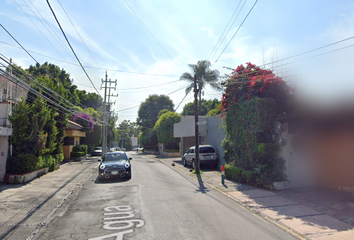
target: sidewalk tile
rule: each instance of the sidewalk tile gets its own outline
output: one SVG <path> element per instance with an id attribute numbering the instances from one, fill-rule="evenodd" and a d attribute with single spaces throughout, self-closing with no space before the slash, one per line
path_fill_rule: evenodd
<path id="1" fill-rule="evenodd" d="M 353 240 L 354 238 L 354 229 L 346 231 L 341 231 L 329 233 L 328 234 L 320 235 L 309 236 L 310 239 L 319 240 Z"/>
<path id="2" fill-rule="evenodd" d="M 352 226 L 327 215 L 320 215 L 316 216 L 312 216 L 302 217 L 290 219 L 282 219 L 278 221 L 280 222 L 300 233 L 305 235 L 310 234 L 323 233 L 335 231 L 341 231 L 345 230 L 352 229 Z"/>
<path id="3" fill-rule="evenodd" d="M 286 219 L 303 216 L 315 215 L 319 215 L 323 214 L 319 212 L 309 208 L 302 205 L 292 205 L 290 206 L 283 206 L 267 208 L 263 209 L 258 209 L 265 215 L 274 219 Z"/>

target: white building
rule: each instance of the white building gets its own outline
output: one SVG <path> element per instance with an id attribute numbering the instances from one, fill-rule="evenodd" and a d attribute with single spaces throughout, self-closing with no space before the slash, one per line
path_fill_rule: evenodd
<path id="1" fill-rule="evenodd" d="M 6 164 L 9 151 L 9 143 L 8 139 L 12 134 L 12 128 L 11 124 L 8 119 L 8 116 L 12 114 L 12 108 L 15 101 L 22 98 L 26 99 L 28 91 L 12 82 L 5 76 L 0 73 L 0 182 L 2 182 L 4 178 L 6 171 Z M 22 86 L 26 85 L 29 89 L 29 87 L 26 83 L 21 82 Z"/>

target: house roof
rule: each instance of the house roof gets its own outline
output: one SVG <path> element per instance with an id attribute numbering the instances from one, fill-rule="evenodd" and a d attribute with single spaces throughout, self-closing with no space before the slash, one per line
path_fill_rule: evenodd
<path id="1" fill-rule="evenodd" d="M 67 129 L 70 130 L 80 130 L 84 127 L 82 126 L 81 125 L 70 120 L 68 122 L 69 124 Z"/>

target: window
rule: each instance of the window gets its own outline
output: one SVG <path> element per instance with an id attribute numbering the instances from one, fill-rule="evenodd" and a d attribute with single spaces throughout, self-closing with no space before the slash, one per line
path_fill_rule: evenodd
<path id="1" fill-rule="evenodd" d="M 121 153 L 116 153 L 114 154 L 106 154 L 104 158 L 104 161 L 115 161 L 124 160 L 128 160 L 127 156 L 125 155 L 127 154 Z"/>
<path id="2" fill-rule="evenodd" d="M 212 147 L 200 147 L 199 152 L 200 153 L 215 153 L 215 149 Z"/>
<path id="3" fill-rule="evenodd" d="M 194 149 L 190 149 L 190 153 L 194 153 Z"/>

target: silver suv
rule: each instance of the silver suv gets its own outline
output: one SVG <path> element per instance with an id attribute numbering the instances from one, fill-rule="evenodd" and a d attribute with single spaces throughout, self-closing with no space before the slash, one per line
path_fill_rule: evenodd
<path id="1" fill-rule="evenodd" d="M 199 148 L 199 157 L 201 166 L 203 164 L 208 165 L 214 168 L 218 167 L 218 155 L 214 147 L 210 145 L 200 145 Z M 189 148 L 189 150 L 183 155 L 182 159 L 183 165 L 186 166 L 189 164 L 194 168 L 195 168 L 195 146 L 193 146 Z"/>

